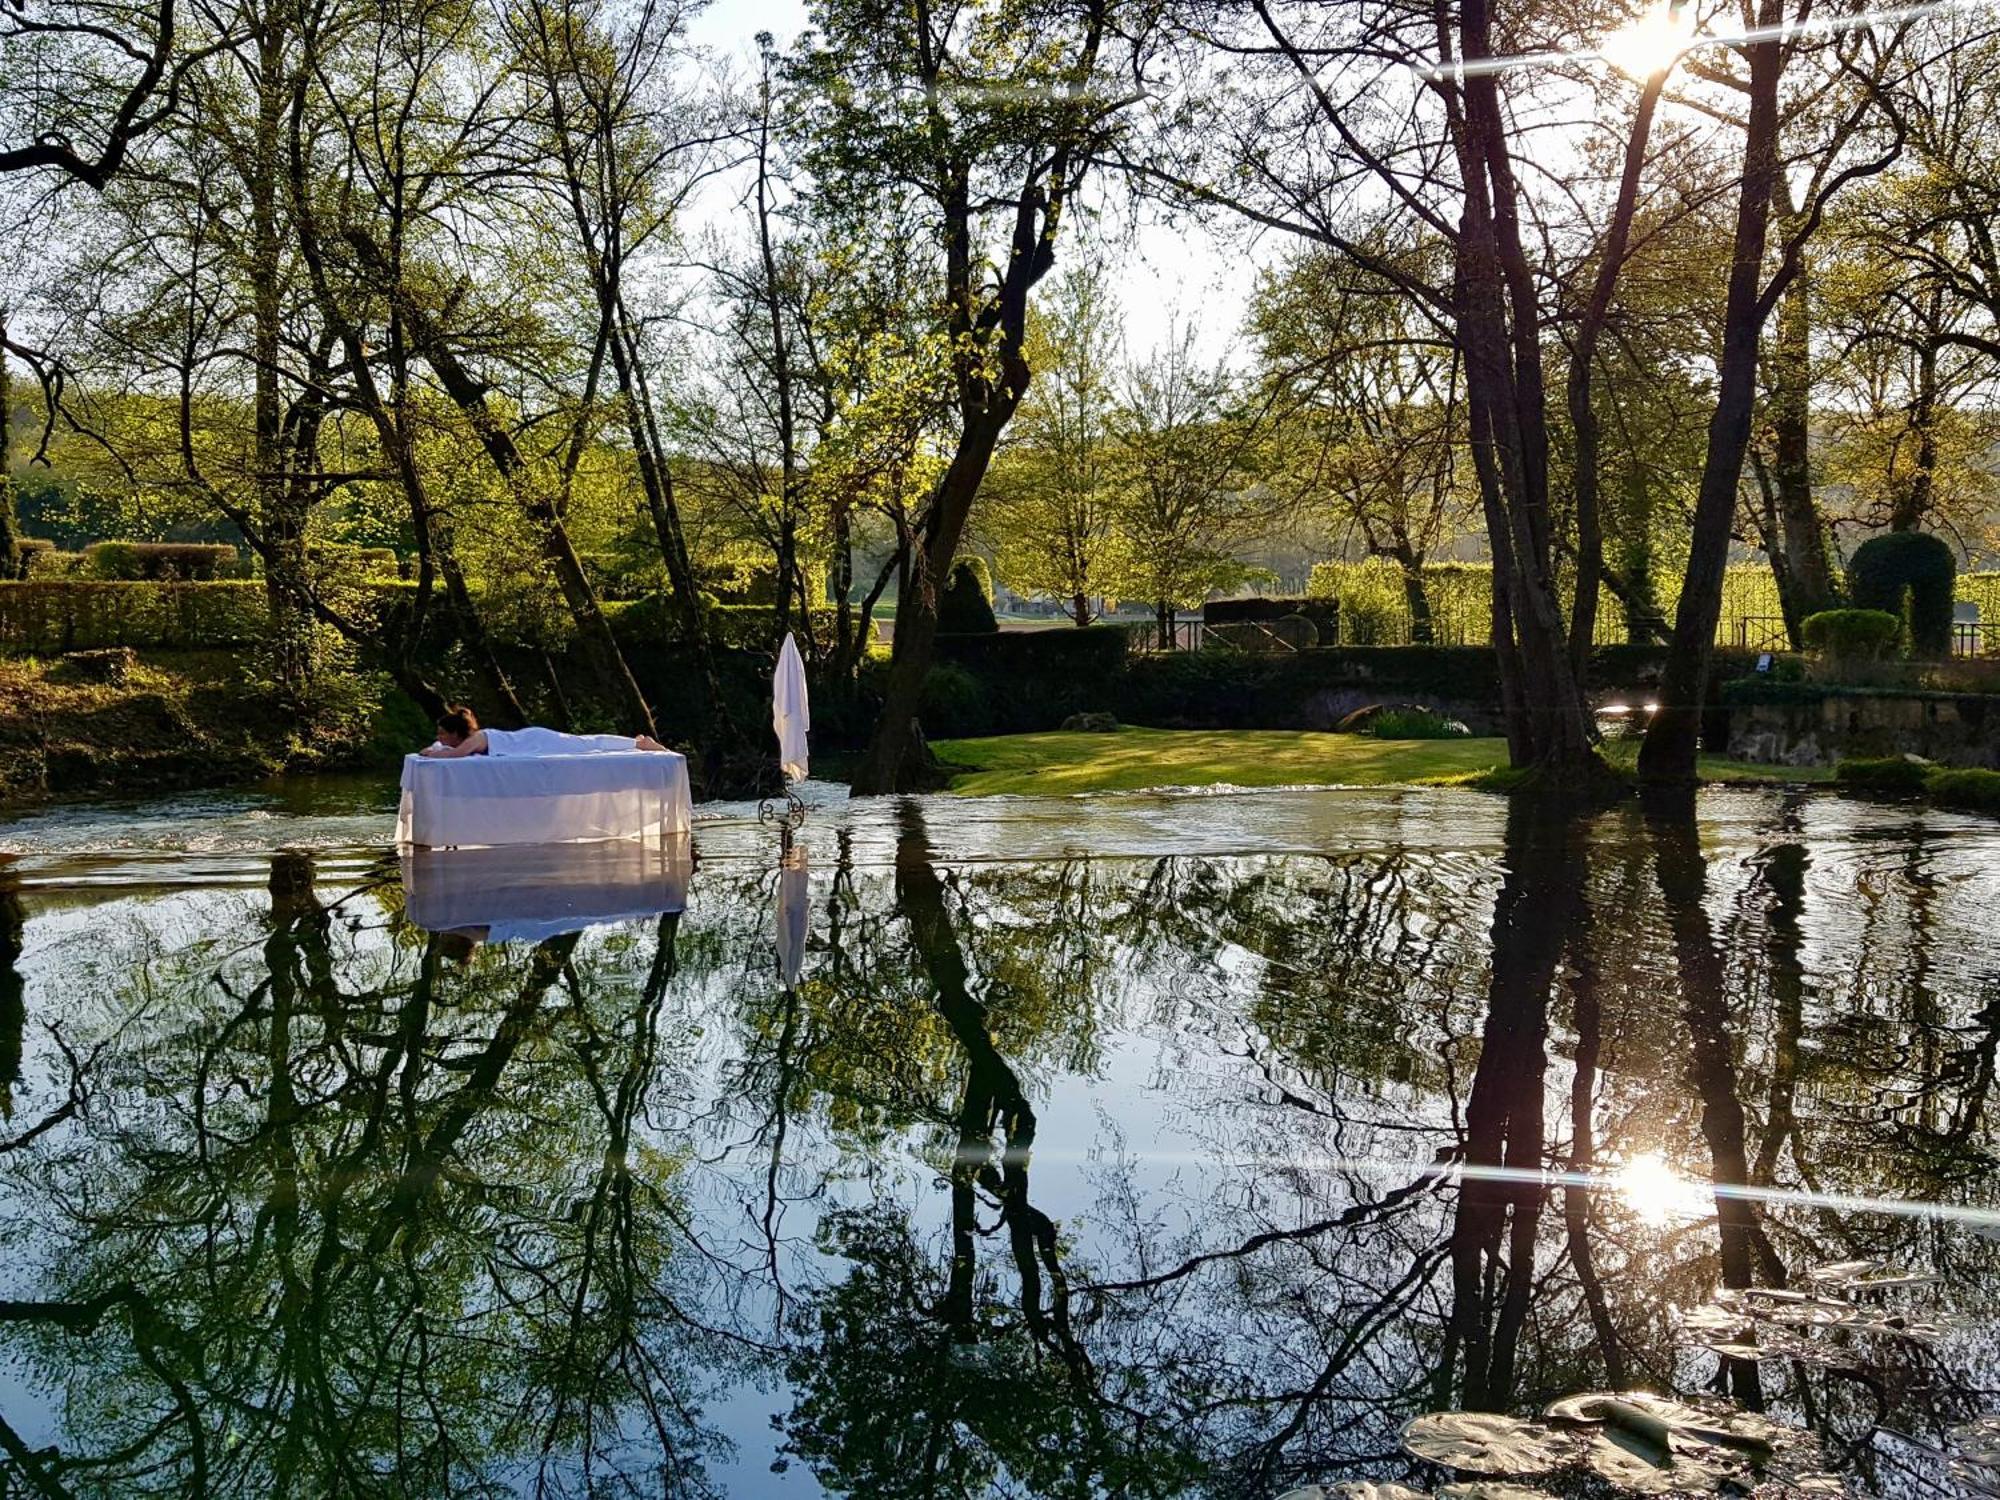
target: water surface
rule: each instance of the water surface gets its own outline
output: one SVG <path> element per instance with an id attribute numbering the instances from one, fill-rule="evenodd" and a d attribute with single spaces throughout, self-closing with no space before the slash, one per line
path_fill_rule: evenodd
<path id="1" fill-rule="evenodd" d="M 789 866 L 749 807 L 704 808 L 688 863 L 599 850 L 444 868 L 395 858 L 389 792 L 370 783 L 45 811 L 0 829 L 0 1379 L 0 1491 L 57 1494 L 1269 1495 L 1366 1476 L 1434 1488 L 1452 1475 L 1403 1452 L 1402 1424 L 1427 1409 L 1531 1413 L 1575 1391 L 1644 1387 L 1811 1429 L 1818 1480 L 1772 1471 L 1766 1488 L 1924 1494 L 1994 1481 L 1963 1440 L 1965 1424 L 2000 1408 L 1992 1087 L 2000 1023 L 2000 830 L 1978 819 L 1801 793 L 1713 791 L 1683 816 L 1627 808 L 1571 823 L 1467 792 L 1393 790 L 816 804 Z M 1633 1479 L 1685 1493 L 1716 1487 L 1687 1461 Z"/>

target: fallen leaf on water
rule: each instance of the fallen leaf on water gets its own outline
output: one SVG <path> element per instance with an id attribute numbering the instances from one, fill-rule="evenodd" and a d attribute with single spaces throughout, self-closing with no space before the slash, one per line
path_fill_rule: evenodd
<path id="1" fill-rule="evenodd" d="M 1402 1445 L 1415 1457 L 1448 1467 L 1484 1474 L 1538 1474 L 1562 1467 L 1576 1457 L 1576 1445 L 1566 1437 L 1530 1422 L 1497 1414 L 1466 1412 L 1442 1412 L 1422 1415 L 1411 1420 L 1402 1431 Z"/>

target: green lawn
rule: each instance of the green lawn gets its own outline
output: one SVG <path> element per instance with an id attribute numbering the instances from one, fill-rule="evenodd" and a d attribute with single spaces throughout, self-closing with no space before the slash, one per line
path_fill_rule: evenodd
<path id="1" fill-rule="evenodd" d="M 949 789 L 959 795 L 1056 794 L 1224 784 L 1250 787 L 1304 784 L 1378 785 L 1414 783 L 1477 773 L 1505 763 L 1504 743 L 1496 738 L 1389 742 L 1361 735 L 1298 731 L 1171 731 L 1127 727 L 1111 734 L 1061 732 L 940 741 L 932 746 L 940 759 L 959 769 Z M 1703 775 L 1722 782 L 1827 780 L 1830 772 L 1758 766 L 1704 758 Z M 1637 752 L 1636 744 L 1612 746 L 1612 761 L 1628 765 Z"/>

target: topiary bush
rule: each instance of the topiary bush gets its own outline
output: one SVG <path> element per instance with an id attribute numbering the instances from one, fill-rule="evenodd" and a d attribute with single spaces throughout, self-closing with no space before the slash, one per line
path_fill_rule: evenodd
<path id="1" fill-rule="evenodd" d="M 1807 617 L 1801 624 L 1806 645 L 1833 662 L 1843 664 L 1878 660 L 1894 648 L 1901 636 L 1903 623 L 1898 614 L 1876 608 L 1847 608 L 1820 612 Z"/>
<path id="2" fill-rule="evenodd" d="M 1882 611 L 1908 621 L 1910 647 L 1914 655 L 1936 658 L 1951 655 L 1953 640 L 1953 611 L 1957 565 L 1952 548 L 1939 537 L 1915 532 L 1894 532 L 1874 537 L 1858 547 L 1849 564 L 1849 599 L 1856 609 Z"/>
<path id="3" fill-rule="evenodd" d="M 990 596 L 990 584 L 983 588 L 974 563 L 984 564 L 977 559 L 960 559 L 954 566 L 947 587 L 939 601 L 938 631 L 945 634 L 996 634 L 999 629 Z"/>
<path id="4" fill-rule="evenodd" d="M 931 667 L 924 678 L 918 713 L 927 738 L 975 737 L 995 732 L 997 725 L 985 684 L 972 673 L 956 663 L 942 661 Z"/>

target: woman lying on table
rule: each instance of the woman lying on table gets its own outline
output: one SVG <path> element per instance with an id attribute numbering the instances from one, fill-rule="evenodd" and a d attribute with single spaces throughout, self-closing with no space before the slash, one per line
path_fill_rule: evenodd
<path id="1" fill-rule="evenodd" d="M 510 731 L 481 729 L 471 708 L 454 705 L 436 723 L 438 741 L 417 753 L 427 758 L 456 758 L 477 755 L 500 757 L 536 757 L 642 751 L 665 751 L 667 747 L 649 736 L 575 735 L 538 727 Z"/>

